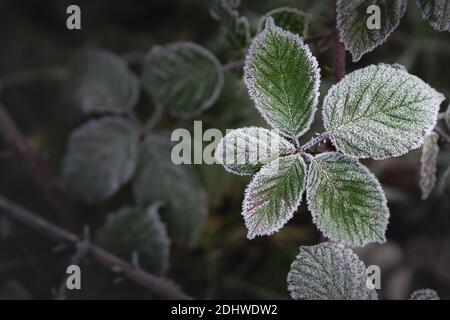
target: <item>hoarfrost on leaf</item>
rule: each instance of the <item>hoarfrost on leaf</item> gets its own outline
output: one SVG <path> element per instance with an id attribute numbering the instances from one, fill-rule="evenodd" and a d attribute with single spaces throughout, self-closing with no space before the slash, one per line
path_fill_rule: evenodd
<path id="1" fill-rule="evenodd" d="M 407 0 L 338 0 L 336 5 L 337 17 L 337 28 L 339 29 L 341 41 L 344 43 L 346 49 L 351 52 L 353 61 L 356 62 L 366 53 L 371 51 L 386 41 L 389 36 L 398 26 L 407 6 Z M 380 21 L 380 25 L 369 28 L 367 24 L 372 15 L 378 12 L 367 12 L 370 5 L 377 5 L 380 9 L 379 15 Z"/>
<path id="2" fill-rule="evenodd" d="M 429 289 L 421 289 L 413 292 L 410 297 L 410 300 L 440 300 L 440 298 L 435 290 Z"/>
<path id="3" fill-rule="evenodd" d="M 292 218 L 293 214 L 300 204 L 305 185 L 306 166 L 303 159 L 297 155 L 293 155 L 285 157 L 279 158 L 266 165 L 255 175 L 250 183 L 247 187 L 243 204 L 242 212 L 248 231 L 248 238 L 252 240 L 255 236 L 270 235 L 277 231 L 288 221 Z"/>
<path id="4" fill-rule="evenodd" d="M 421 10 L 423 18 L 429 21 L 429 22 L 434 29 L 440 31 L 450 31 L 450 0 L 416 0 L 417 3 Z"/>
<path id="5" fill-rule="evenodd" d="M 310 300 L 377 300 L 378 296 L 375 290 L 368 289 L 367 284 L 366 267 L 362 261 L 350 250 L 339 244 L 326 242 L 313 246 L 304 246 L 300 247 L 300 252 L 296 259 L 292 264 L 287 279 L 288 285 L 288 289 L 293 299 Z"/>
<path id="6" fill-rule="evenodd" d="M 385 234 L 388 222 L 389 212 L 385 195 L 376 177 L 364 166 L 355 159 L 336 153 L 329 152 L 318 155 L 311 162 L 309 170 L 306 189 L 308 205 L 314 222 L 327 238 L 353 246 L 363 246 L 368 243 L 375 242 L 383 243 L 386 241 Z"/>
<path id="7" fill-rule="evenodd" d="M 220 63 L 214 55 L 206 49 L 196 44 L 188 42 L 180 42 L 163 46 L 156 46 L 152 48 L 145 58 L 142 79 L 142 85 L 152 96 L 159 105 L 171 111 L 173 114 L 185 117 L 193 116 L 212 106 L 217 99 L 223 86 L 224 80 L 223 72 Z"/>
<path id="8" fill-rule="evenodd" d="M 377 66 L 373 65 L 350 73 L 342 80 L 331 88 L 325 98 L 323 112 L 324 126 L 331 135 L 332 140 L 337 149 L 345 154 L 361 158 L 367 158 L 380 159 L 402 155 L 413 149 L 422 146 L 424 137 L 431 132 L 436 125 L 440 104 L 444 100 L 444 96 L 417 77 L 408 73 L 400 68 L 383 64 Z"/>
<path id="9" fill-rule="evenodd" d="M 301 37 L 306 37 L 308 29 L 309 21 L 309 16 L 305 13 L 295 8 L 283 7 L 270 11 L 261 18 L 260 21 L 258 30 L 262 31 L 266 23 L 266 19 L 271 16 L 274 20 L 275 25 L 287 31 L 297 34 Z"/>
<path id="10" fill-rule="evenodd" d="M 287 136 L 300 136 L 309 129 L 315 113 L 319 96 L 320 72 L 316 58 L 312 56 L 309 48 L 298 35 L 291 33 L 275 26 L 273 18 L 267 17 L 265 29 L 255 37 L 247 55 L 244 70 L 244 79 L 251 97 L 255 103 L 256 107 L 269 124 Z"/>
<path id="11" fill-rule="evenodd" d="M 439 148 L 438 144 L 439 138 L 438 133 L 433 132 L 425 138 L 425 142 L 422 150 L 420 172 L 420 179 L 419 183 L 422 193 L 422 200 L 427 199 L 434 188 L 436 184 L 437 156 L 438 158 Z"/>
<path id="12" fill-rule="evenodd" d="M 263 128 L 252 127 L 237 129 L 230 132 L 219 142 L 215 152 L 215 158 L 217 162 L 221 164 L 229 171 L 236 174 L 245 175 L 250 175 L 255 173 L 260 169 L 262 165 L 266 164 L 280 156 L 287 155 L 294 152 L 294 146 L 273 130 L 268 130 Z"/>

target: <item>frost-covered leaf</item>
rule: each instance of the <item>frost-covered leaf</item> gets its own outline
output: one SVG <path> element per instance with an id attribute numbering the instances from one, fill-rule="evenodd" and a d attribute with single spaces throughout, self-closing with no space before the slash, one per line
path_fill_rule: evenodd
<path id="1" fill-rule="evenodd" d="M 421 289 L 413 292 L 410 297 L 410 300 L 440 300 L 440 299 L 436 291 L 431 289 Z"/>
<path id="2" fill-rule="evenodd" d="M 420 174 L 420 179 L 419 183 L 422 193 L 422 200 L 427 199 L 434 188 L 436 184 L 437 156 L 438 158 L 439 148 L 438 144 L 439 138 L 438 133 L 433 132 L 426 137 L 422 151 L 421 159 Z"/>
<path id="3" fill-rule="evenodd" d="M 366 284 L 367 280 L 366 271 L 366 267 L 356 254 L 342 245 L 328 242 L 319 244 L 314 246 L 304 246 L 300 247 L 300 252 L 295 261 L 291 264 L 291 268 L 287 278 L 288 288 L 293 299 L 312 300 L 377 300 L 378 296 L 375 290 L 368 289 Z"/>
<path id="4" fill-rule="evenodd" d="M 344 156 L 338 153 L 322 153 L 313 159 L 310 166 L 307 182 L 307 200 L 314 222 L 326 237 L 353 246 L 363 246 L 368 243 L 375 242 L 383 243 L 386 241 L 385 234 L 388 222 L 389 212 L 385 195 L 376 177 L 364 166 L 359 163 L 356 159 Z"/>
<path id="5" fill-rule="evenodd" d="M 83 112 L 88 113 L 96 112 L 125 113 L 130 112 L 136 104 L 139 96 L 139 82 L 137 78 L 128 68 L 127 64 L 118 56 L 111 52 L 101 50 L 89 49 L 85 49 L 74 56 L 71 61 L 70 66 L 72 72 L 75 100 Z"/>
<path id="6" fill-rule="evenodd" d="M 152 48 L 145 58 L 142 79 L 142 85 L 149 92 L 159 105 L 169 110 L 174 114 L 185 117 L 196 115 L 202 111 L 212 106 L 217 99 L 223 86 L 224 78 L 220 63 L 217 59 L 211 52 L 199 45 L 187 42 L 180 42 L 162 46 L 156 46 Z"/>
<path id="7" fill-rule="evenodd" d="M 295 149 L 293 145 L 282 137 L 274 130 L 269 130 L 255 127 L 235 129 L 230 132 L 221 140 L 216 149 L 215 154 L 216 161 L 224 166 L 229 171 L 236 174 L 245 175 L 250 175 L 255 173 L 265 164 L 281 156 L 291 154 Z"/>
<path id="8" fill-rule="evenodd" d="M 205 193 L 196 180 L 190 166 L 184 165 L 175 165 L 171 159 L 171 152 L 172 144 L 162 138 L 154 136 L 150 136 L 141 144 L 138 165 L 133 183 L 133 192 L 137 203 L 144 207 L 156 201 L 162 201 L 163 205 L 161 209 L 161 219 L 166 223 L 169 235 L 172 240 L 185 244 L 193 244 L 197 238 L 199 232 L 207 216 L 207 203 Z"/>
<path id="9" fill-rule="evenodd" d="M 273 18 L 269 17 L 266 21 L 266 27 L 253 41 L 246 59 L 244 70 L 244 78 L 250 94 L 258 109 L 269 124 L 287 136 L 299 136 L 308 130 L 313 119 L 316 109 L 319 95 L 320 71 L 315 57 L 313 57 L 308 47 L 299 36 L 275 26 Z"/>
<path id="10" fill-rule="evenodd" d="M 348 74 L 344 79 L 330 89 L 324 101 L 323 117 L 326 130 L 331 134 L 334 145 L 345 154 L 361 158 L 367 158 L 380 159 L 402 155 L 422 145 L 424 137 L 429 134 L 436 124 L 440 104 L 444 100 L 444 96 L 436 91 L 416 76 L 410 74 L 400 68 L 382 64 L 377 66 L 373 65 Z"/>
<path id="11" fill-rule="evenodd" d="M 243 205 L 242 212 L 248 231 L 248 238 L 252 240 L 255 236 L 270 235 L 277 231 L 292 218 L 293 214 L 300 204 L 305 186 L 305 182 L 306 166 L 302 158 L 297 155 L 292 155 L 285 157 L 279 158 L 264 166 L 253 178 L 246 190 Z"/>
<path id="12" fill-rule="evenodd" d="M 245 16 L 240 16 L 239 12 L 233 8 L 230 0 L 210 0 L 209 3 L 210 12 L 212 17 L 220 22 L 221 32 L 231 47 L 236 50 L 247 48 L 250 43 L 251 38 L 249 22 Z"/>
<path id="13" fill-rule="evenodd" d="M 303 12 L 295 8 L 283 7 L 272 10 L 261 18 L 259 25 L 259 31 L 263 30 L 264 26 L 265 26 L 267 17 L 271 17 L 274 19 L 275 25 L 287 31 L 297 34 L 302 37 L 306 37 L 308 29 L 309 21 L 309 16 Z"/>
<path id="14" fill-rule="evenodd" d="M 351 52 L 352 56 L 354 62 L 358 61 L 364 54 L 371 51 L 386 41 L 389 36 L 398 26 L 407 6 L 407 0 L 338 0 L 336 8 L 337 14 L 337 27 L 340 33 L 340 37 L 347 50 Z M 380 10 L 379 14 L 380 18 L 380 25 L 374 25 L 376 12 L 368 9 L 372 5 L 376 5 Z"/>
<path id="15" fill-rule="evenodd" d="M 450 31 L 450 0 L 416 0 L 416 1 L 422 12 L 423 18 L 429 21 L 429 22 L 433 28 L 439 31 Z"/>
<path id="16" fill-rule="evenodd" d="M 71 133 L 68 144 L 68 149 L 63 162 L 62 177 L 71 195 L 82 200 L 87 203 L 97 203 L 105 200 L 114 194 L 125 183 L 130 179 L 134 172 L 136 166 L 139 132 L 135 125 L 129 120 L 119 117 L 108 116 L 97 120 L 91 120 Z"/>
<path id="17" fill-rule="evenodd" d="M 159 204 L 154 204 L 145 209 L 140 209 L 129 207 L 125 207 L 115 212 L 109 214 L 105 223 L 98 232 L 97 241 L 102 247 L 128 261 L 132 261 L 133 254 L 138 254 L 139 267 L 153 274 L 160 275 L 164 275 L 168 269 L 169 259 L 170 241 L 168 237 L 166 227 L 160 218 L 158 212 Z"/>

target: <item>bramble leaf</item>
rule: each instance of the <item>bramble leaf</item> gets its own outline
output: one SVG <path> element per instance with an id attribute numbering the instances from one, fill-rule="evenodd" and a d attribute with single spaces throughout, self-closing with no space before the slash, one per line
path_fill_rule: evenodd
<path id="1" fill-rule="evenodd" d="M 352 246 L 363 246 L 368 243 L 375 242 L 383 243 L 386 241 L 385 234 L 389 216 L 386 197 L 376 177 L 364 166 L 359 163 L 356 159 L 347 157 L 340 154 L 327 152 L 316 156 L 311 162 L 307 182 L 307 200 L 314 222 L 326 237 Z"/>
<path id="2" fill-rule="evenodd" d="M 319 96 L 320 72 L 316 58 L 312 56 L 309 48 L 298 35 L 288 32 L 276 26 L 272 17 L 268 17 L 266 21 L 266 27 L 253 41 L 246 59 L 244 70 L 244 78 L 251 97 L 255 103 L 256 107 L 269 124 L 287 136 L 300 136 L 309 129 L 315 113 Z"/>
<path id="3" fill-rule="evenodd" d="M 323 116 L 325 129 L 331 134 L 332 140 L 337 149 L 347 155 L 363 158 L 381 159 L 403 155 L 412 149 L 422 146 L 424 137 L 429 134 L 436 124 L 440 105 L 445 97 L 420 79 L 400 68 L 386 65 L 371 66 L 352 72 L 330 89 L 324 101 Z"/>
<path id="4" fill-rule="evenodd" d="M 187 42 L 180 42 L 163 46 L 156 46 L 152 48 L 145 58 L 142 77 L 142 85 L 152 96 L 159 105 L 170 110 L 173 114 L 185 117 L 193 116 L 212 106 L 217 99 L 223 86 L 224 80 L 223 72 L 220 63 L 214 55 L 206 49 L 199 45 Z"/>
<path id="5" fill-rule="evenodd" d="M 440 31 L 450 31 L 450 0 L 416 0 L 417 4 L 421 10 L 423 18 L 429 21 L 429 22 L 434 29 Z"/>
<path id="6" fill-rule="evenodd" d="M 190 167 L 185 165 L 175 165 L 171 159 L 171 151 L 172 145 L 169 141 L 159 137 L 154 136 L 150 136 L 140 145 L 140 151 L 138 165 L 132 187 L 134 196 L 137 202 L 141 207 L 145 207 L 156 201 L 162 201 L 163 205 L 160 216 L 167 227 L 170 238 L 174 241 L 186 244 L 194 244 L 206 218 L 208 209 L 205 193 L 196 180 L 194 175 Z"/>
<path id="7" fill-rule="evenodd" d="M 255 173 L 265 164 L 281 156 L 293 153 L 295 149 L 293 145 L 273 130 L 268 130 L 263 128 L 251 127 L 233 130 L 227 134 L 219 143 L 215 152 L 215 157 L 216 161 L 224 166 L 227 171 L 241 175 L 250 175 Z"/>
<path id="8" fill-rule="evenodd" d="M 139 82 L 137 78 L 128 68 L 127 64 L 118 56 L 111 52 L 101 50 L 89 49 L 85 49 L 75 55 L 72 59 L 70 65 L 75 95 L 75 100 L 83 112 L 88 113 L 98 112 L 121 113 L 126 113 L 131 111 L 137 103 L 139 95 Z"/>
<path id="9" fill-rule="evenodd" d="M 378 296 L 375 290 L 368 289 L 367 284 L 366 267 L 362 261 L 350 250 L 339 244 L 326 242 L 313 246 L 304 246 L 300 247 L 300 252 L 296 259 L 291 265 L 287 280 L 288 284 L 288 289 L 293 299 L 312 300 L 377 300 Z"/>
<path id="10" fill-rule="evenodd" d="M 120 187 L 130 179 L 134 172 L 136 166 L 139 132 L 137 127 L 130 121 L 120 117 L 108 116 L 97 120 L 91 120 L 73 131 L 69 138 L 68 149 L 63 162 L 62 177 L 71 195 L 82 200 L 87 203 L 98 203 L 104 201 L 118 191 Z"/>
<path id="11" fill-rule="evenodd" d="M 100 245 L 115 254 L 128 261 L 131 261 L 133 253 L 138 254 L 139 267 L 151 273 L 158 275 L 164 275 L 168 268 L 169 262 L 170 240 L 167 234 L 166 226 L 162 223 L 158 213 L 159 204 L 155 203 L 144 210 L 130 207 L 125 207 L 115 212 L 109 214 L 106 222 L 99 231 L 97 236 L 97 240 Z"/>
<path id="12" fill-rule="evenodd" d="M 440 300 L 440 298 L 435 290 L 429 289 L 419 289 L 421 290 L 417 290 L 412 293 L 409 300 Z"/>
<path id="13" fill-rule="evenodd" d="M 242 212 L 248 231 L 248 238 L 252 240 L 255 236 L 270 235 L 277 231 L 292 218 L 293 214 L 300 204 L 305 185 L 306 166 L 303 159 L 297 155 L 290 155 L 292 156 L 282 157 L 277 159 L 264 166 L 254 177 L 246 189 Z"/>
<path id="14" fill-rule="evenodd" d="M 289 32 L 297 34 L 301 37 L 306 37 L 308 29 L 309 21 L 309 16 L 303 12 L 295 8 L 281 7 L 270 11 L 263 16 L 260 20 L 259 27 L 259 31 L 263 30 L 266 23 L 267 17 L 273 17 L 275 25 Z"/>
<path id="15" fill-rule="evenodd" d="M 421 160 L 420 175 L 420 179 L 419 183 L 422 193 L 422 200 L 427 199 L 434 188 L 436 184 L 437 157 L 439 152 L 439 148 L 438 144 L 439 138 L 438 133 L 433 132 L 426 137 L 422 151 Z"/>
<path id="16" fill-rule="evenodd" d="M 389 36 L 398 26 L 407 6 L 407 0 L 338 0 L 336 5 L 337 17 L 337 27 L 339 30 L 341 40 L 344 44 L 346 49 L 351 52 L 353 61 L 356 62 L 366 53 L 371 51 L 386 41 Z M 379 26 L 373 24 L 372 18 L 378 12 L 370 10 L 372 5 L 376 5 L 380 10 L 379 14 L 380 22 Z"/>

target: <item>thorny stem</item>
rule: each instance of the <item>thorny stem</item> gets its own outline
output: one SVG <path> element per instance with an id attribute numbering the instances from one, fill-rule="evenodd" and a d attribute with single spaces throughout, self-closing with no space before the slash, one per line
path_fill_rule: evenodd
<path id="1" fill-rule="evenodd" d="M 134 267 L 133 265 L 115 256 L 96 245 L 90 242 L 84 242 L 86 251 L 100 263 L 112 270 L 119 270 L 136 283 L 146 288 L 152 292 L 168 299 L 193 299 L 177 288 L 176 284 L 167 279 L 157 277 Z M 54 239 L 75 245 L 81 243 L 84 239 L 60 227 L 49 222 L 35 214 L 19 206 L 0 196 L 0 213 L 37 231 L 45 235 Z"/>
<path id="2" fill-rule="evenodd" d="M 334 1 L 333 6 L 333 17 L 332 21 L 333 25 L 333 36 L 334 40 L 333 53 L 333 71 L 336 83 L 340 81 L 345 75 L 345 49 L 340 39 L 339 31 L 336 24 L 337 23 L 336 18 L 336 1 Z"/>
<path id="3" fill-rule="evenodd" d="M 330 136 L 331 135 L 327 132 L 324 132 L 312 138 L 300 148 L 302 149 L 300 150 L 305 151 L 312 148 L 312 147 L 321 143 L 325 140 L 327 140 Z"/>
<path id="4" fill-rule="evenodd" d="M 438 133 L 441 138 L 448 144 L 450 144 L 450 135 L 446 133 L 444 129 L 443 129 L 438 126 L 437 125 L 434 129 L 435 132 Z"/>

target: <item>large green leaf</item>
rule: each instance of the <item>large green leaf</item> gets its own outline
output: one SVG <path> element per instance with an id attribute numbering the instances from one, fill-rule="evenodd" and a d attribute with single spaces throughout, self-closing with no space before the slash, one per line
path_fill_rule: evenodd
<path id="1" fill-rule="evenodd" d="M 410 300 L 440 300 L 440 298 L 435 290 L 429 289 L 421 289 L 413 292 L 410 297 Z"/>
<path id="2" fill-rule="evenodd" d="M 309 23 L 309 16 L 303 12 L 295 8 L 281 7 L 270 11 L 261 18 L 259 25 L 260 32 L 265 26 L 267 17 L 271 17 L 274 19 L 275 25 L 287 31 L 297 34 L 302 37 L 306 37 Z"/>
<path id="3" fill-rule="evenodd" d="M 337 11 L 337 26 L 339 30 L 341 39 L 344 44 L 346 49 L 351 52 L 354 62 L 358 61 L 364 54 L 371 51 L 386 41 L 388 37 L 398 26 L 407 6 L 407 0 L 338 0 L 336 9 Z M 367 12 L 370 5 L 376 5 L 380 10 L 380 23 L 379 28 L 368 28 L 367 22 L 374 13 L 371 10 L 368 14 Z"/>
<path id="4" fill-rule="evenodd" d="M 145 209 L 140 209 L 129 207 L 125 207 L 115 212 L 109 214 L 106 222 L 98 232 L 97 241 L 104 248 L 128 261 L 132 261 L 133 254 L 137 254 L 140 268 L 157 275 L 164 275 L 168 269 L 169 259 L 170 241 L 167 234 L 166 226 L 162 223 L 158 213 L 159 204 L 154 204 Z"/>
<path id="5" fill-rule="evenodd" d="M 338 153 L 322 153 L 313 159 L 310 166 L 307 183 L 307 200 L 314 222 L 326 237 L 353 246 L 363 246 L 368 243 L 375 242 L 385 243 L 385 233 L 389 216 L 386 197 L 376 177 L 364 166 L 355 159 L 344 156 Z"/>
<path id="6" fill-rule="evenodd" d="M 139 96 L 139 82 L 137 78 L 128 68 L 126 63 L 118 56 L 111 52 L 101 50 L 89 49 L 85 49 L 75 55 L 72 59 L 70 64 L 73 80 L 73 90 L 77 104 L 79 105 L 83 112 L 88 113 L 96 112 L 125 113 L 130 112 L 136 104 Z"/>
<path id="7" fill-rule="evenodd" d="M 222 88 L 224 80 L 221 64 L 213 54 L 206 49 L 197 44 L 186 42 L 180 42 L 162 46 L 157 46 L 153 47 L 146 57 L 144 63 L 142 79 L 142 85 L 149 92 L 159 105 L 169 110 L 174 114 L 184 117 L 193 116 L 212 106 L 218 97 Z"/>
<path id="8" fill-rule="evenodd" d="M 244 70 L 245 74 L 244 78 L 250 94 L 258 109 L 269 124 L 287 136 L 299 136 L 308 130 L 313 119 L 316 109 L 319 95 L 320 73 L 316 58 L 312 56 L 309 48 L 298 35 L 288 32 L 276 26 L 273 19 L 268 16 L 265 29 L 253 41 L 246 59 Z"/>
<path id="9" fill-rule="evenodd" d="M 323 243 L 313 246 L 304 246 L 300 247 L 300 252 L 296 259 L 292 264 L 287 280 L 288 284 L 288 289 L 293 299 L 312 300 L 374 300 L 378 299 L 378 295 L 374 289 L 368 289 L 367 284 L 366 268 L 363 262 L 350 250 L 339 244 L 329 243 Z"/>
<path id="10" fill-rule="evenodd" d="M 122 185 L 130 179 L 134 172 L 137 158 L 137 147 L 139 135 L 138 128 L 129 120 L 119 117 L 108 116 L 97 120 L 92 120 L 73 131 L 70 136 L 68 144 L 68 149 L 63 162 L 62 176 L 70 194 L 76 198 L 80 199 L 87 203 L 98 203 L 113 195 Z"/>
<path id="11" fill-rule="evenodd" d="M 175 241 L 193 244 L 196 240 L 199 232 L 205 221 L 207 214 L 207 205 L 205 192 L 199 185 L 190 167 L 186 165 L 175 165 L 171 159 L 171 151 L 172 145 L 169 141 L 159 137 L 154 136 L 150 136 L 141 144 L 138 166 L 133 184 L 133 192 L 137 203 L 144 207 L 156 201 L 162 201 L 161 217 L 167 226 L 170 238 Z"/>
<path id="12" fill-rule="evenodd" d="M 437 159 L 439 152 L 439 148 L 438 144 L 439 138 L 438 133 L 433 132 L 425 138 L 425 142 L 422 151 L 421 159 L 420 176 L 419 184 L 422 192 L 422 199 L 427 199 L 434 188 L 436 184 Z"/>
<path id="13" fill-rule="evenodd" d="M 372 65 L 351 73 L 330 89 L 324 101 L 323 117 L 326 130 L 331 134 L 332 140 L 336 147 L 345 154 L 361 158 L 381 159 L 405 154 L 410 150 L 422 146 L 424 137 L 436 126 L 440 103 L 444 100 L 444 96 L 436 91 L 420 79 L 401 68 L 387 65 Z"/>
<path id="14" fill-rule="evenodd" d="M 301 200 L 305 186 L 305 182 L 306 166 L 302 158 L 297 155 L 291 155 L 291 156 L 279 158 L 264 166 L 254 177 L 246 189 L 245 196 L 243 203 L 243 215 L 248 231 L 248 238 L 252 240 L 255 236 L 270 235 L 278 230 L 291 219 Z"/>
<path id="15" fill-rule="evenodd" d="M 216 161 L 221 164 L 229 171 L 236 174 L 245 175 L 250 175 L 255 173 L 265 164 L 283 155 L 287 155 L 294 152 L 294 146 L 273 130 L 254 127 L 233 130 L 224 137 L 217 146 L 215 154 Z"/>
<path id="16" fill-rule="evenodd" d="M 433 28 L 439 31 L 450 31 L 450 0 L 416 0 L 416 1 L 422 12 L 422 15 L 424 19 L 428 20 Z"/>

